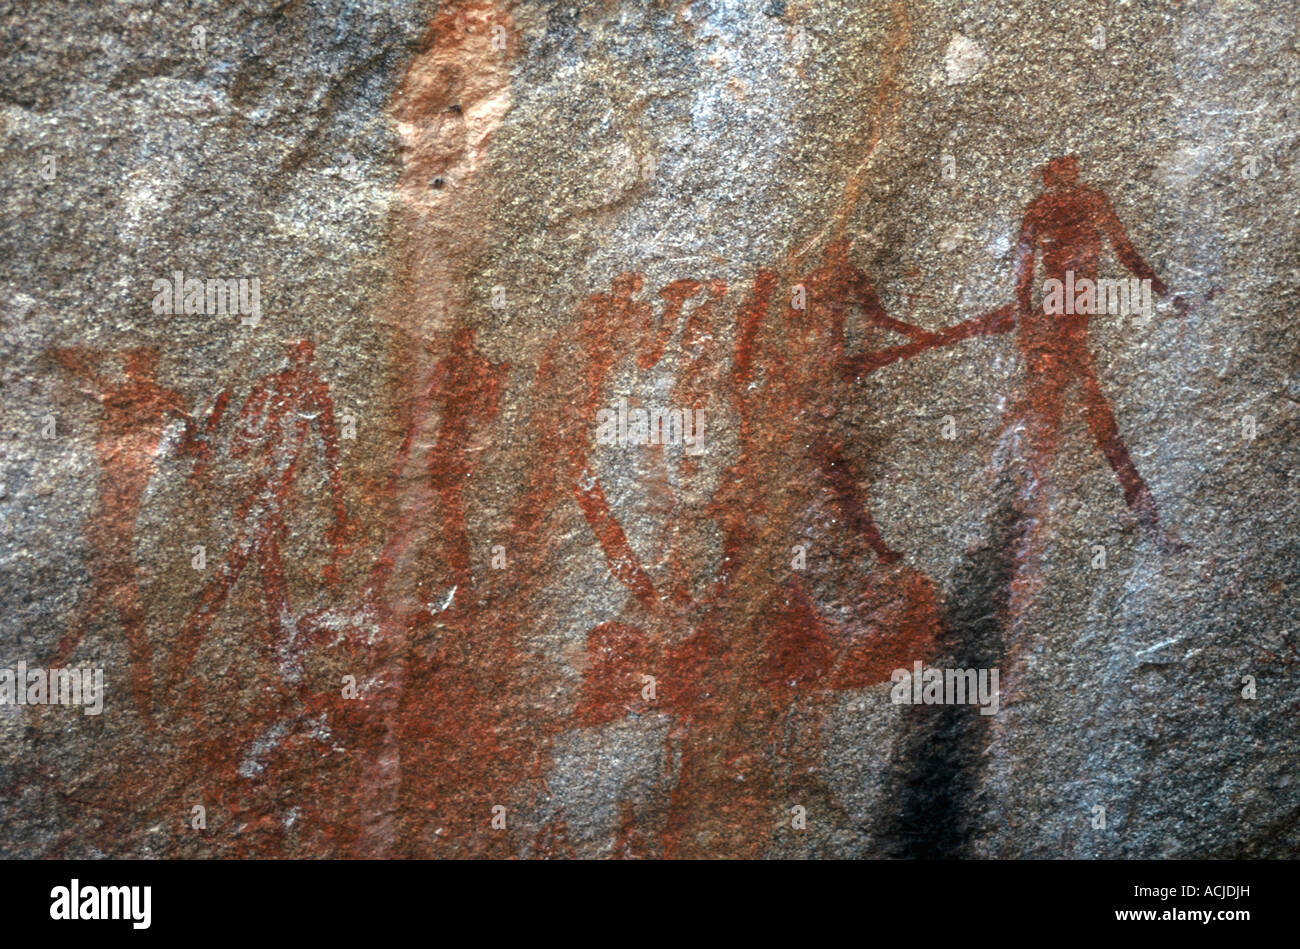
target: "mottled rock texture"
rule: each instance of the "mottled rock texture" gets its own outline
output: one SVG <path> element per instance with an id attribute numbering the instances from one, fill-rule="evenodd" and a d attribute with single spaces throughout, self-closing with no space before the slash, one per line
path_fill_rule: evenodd
<path id="1" fill-rule="evenodd" d="M 103 714 L 57 705 L 0 705 L 0 852 L 7 856 L 1292 857 L 1300 850 L 1297 431 L 1297 36 L 1290 0 L 1251 2 L 594 2 L 151 2 L 11 4 L 0 13 L 0 263 L 4 394 L 0 402 L 0 669 L 103 669 Z M 999 671 L 998 706 L 901 704 L 891 674 L 914 665 Z M 1151 312 L 1045 315 L 1044 279 L 1148 279 Z M 633 445 L 640 409 L 686 409 L 695 444 Z"/>

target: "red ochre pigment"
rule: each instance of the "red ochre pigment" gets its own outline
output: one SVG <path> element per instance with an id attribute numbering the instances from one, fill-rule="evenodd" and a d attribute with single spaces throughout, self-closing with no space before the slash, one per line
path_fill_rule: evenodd
<path id="1" fill-rule="evenodd" d="M 236 537 L 169 648 L 166 702 L 158 708 L 169 740 L 142 750 L 135 762 L 106 762 L 90 792 L 66 792 L 63 805 L 123 844 L 159 822 L 181 839 L 183 852 L 246 856 L 573 856 L 572 817 L 544 808 L 556 736 L 652 713 L 669 721 L 663 767 L 678 761 L 667 799 L 647 809 L 624 799 L 606 852 L 619 857 L 757 857 L 769 852 L 797 785 L 821 768 L 823 718 L 835 694 L 888 682 L 891 672 L 936 655 L 943 608 L 929 578 L 903 564 L 872 519 L 839 410 L 855 401 L 855 380 L 884 365 L 979 335 L 1017 332 L 1028 374 L 1018 409 L 1030 428 L 1030 484 L 1047 475 L 1069 384 L 1078 381 L 1089 427 L 1143 523 L 1156 528 L 1155 504 L 1125 450 L 1086 346 L 1086 320 L 1032 309 L 1033 260 L 1041 251 L 1046 273 L 1095 276 L 1104 238 L 1133 273 L 1166 290 L 1133 249 L 1104 194 L 1078 183 L 1073 160 L 1057 159 L 1044 171 L 1045 191 L 1025 212 L 1018 257 L 1016 303 L 934 333 L 887 316 L 866 274 L 850 262 L 844 228 L 869 162 L 851 177 L 819 265 L 806 270 L 800 253 L 758 273 L 733 305 L 725 283 L 704 275 L 679 279 L 651 295 L 632 271 L 586 299 L 541 355 L 527 393 L 506 393 L 508 366 L 488 360 L 463 316 L 437 326 L 422 343 L 434 360 L 429 372 L 405 333 L 395 334 L 391 405 L 405 420 L 386 487 L 376 481 L 350 498 L 375 546 L 351 607 L 355 620 L 332 625 L 325 610 L 293 617 L 279 545 L 290 525 L 285 508 L 313 429 L 320 437 L 334 513 L 325 583 L 345 602 L 338 567 L 350 535 L 328 384 L 311 365 L 311 344 L 295 343 L 289 368 L 257 382 L 239 414 L 233 446 L 254 479 L 235 511 Z M 100 431 L 101 504 L 87 531 L 94 553 L 91 591 L 56 653 L 65 660 L 77 646 L 91 612 L 115 605 L 128 643 L 134 699 L 147 723 L 153 719 L 154 674 L 130 552 L 136 514 L 167 414 L 186 419 L 185 448 L 205 463 L 230 392 L 200 424 L 156 381 L 145 356 L 127 358 L 125 384 L 94 379 L 83 354 L 65 353 L 61 361 L 92 381 L 104 408 Z M 728 412 L 738 428 L 738 452 L 709 505 L 693 509 L 671 494 L 668 464 L 692 479 L 702 461 L 657 450 L 649 487 L 670 521 L 663 564 L 642 563 L 594 471 L 594 421 L 617 371 L 657 366 L 674 338 L 680 338 L 675 404 Z M 579 689 L 566 699 L 554 690 L 557 669 L 530 646 L 548 617 L 540 602 L 574 536 L 589 538 L 628 597 L 626 608 L 587 632 Z M 483 457 L 503 404 L 526 406 L 533 434 L 504 532 L 510 568 L 479 571 L 466 511 L 466 486 L 486 475 Z M 789 557 L 810 502 L 827 501 L 847 526 L 861 591 L 848 620 L 825 617 Z M 218 672 L 198 673 L 191 665 L 252 562 L 263 586 L 264 615 L 240 617 L 244 627 L 265 629 L 261 678 L 235 689 Z M 435 73 L 468 31 L 491 28 L 496 6 L 471 2 L 442 12 L 430 33 Z M 687 575 L 676 520 L 710 519 L 722 536 L 721 555 L 705 585 Z M 898 53 L 909 32 L 900 6 L 867 150 L 873 153 L 892 114 Z M 854 309 L 869 325 L 905 338 L 891 347 L 850 354 L 845 325 Z M 412 103 L 436 111 L 451 91 L 413 81 Z M 431 603 L 408 580 L 429 568 L 447 581 Z M 419 299 L 419 268 L 406 263 L 403 280 L 410 301 Z M 191 827 L 192 806 L 207 808 L 207 830 Z M 337 687 L 344 674 L 356 678 L 355 698 Z M 54 847 L 61 854 L 76 841 L 69 832 Z"/>

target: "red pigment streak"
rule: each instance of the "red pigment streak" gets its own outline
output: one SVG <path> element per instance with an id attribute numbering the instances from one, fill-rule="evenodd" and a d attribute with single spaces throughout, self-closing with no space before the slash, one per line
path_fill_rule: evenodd
<path id="1" fill-rule="evenodd" d="M 1030 432 L 1030 487 L 1048 476 L 1068 387 L 1078 381 L 1089 428 L 1145 526 L 1157 528 L 1155 505 L 1124 447 L 1086 345 L 1086 320 L 1031 309 L 1034 259 L 1041 251 L 1046 276 L 1095 279 L 1103 239 L 1131 272 L 1166 290 L 1132 247 L 1105 195 L 1079 183 L 1072 159 L 1057 159 L 1044 170 L 1045 192 L 1027 208 L 1018 249 L 1016 303 L 934 333 L 889 316 L 841 237 L 896 108 L 898 59 L 910 33 L 904 5 L 899 3 L 865 158 L 850 177 L 819 266 L 794 276 L 819 235 L 775 269 L 761 268 L 737 307 L 727 310 L 727 284 L 707 278 L 677 279 L 656 293 L 661 305 L 642 299 L 643 277 L 629 271 L 581 303 L 576 319 L 552 338 L 520 403 L 531 407 L 522 482 L 505 530 L 511 569 L 489 581 L 476 575 L 464 493 L 485 470 L 478 450 L 499 418 L 508 366 L 491 362 L 463 322 L 426 341 L 436 364 L 406 399 L 409 414 L 388 487 L 401 501 L 357 605 L 381 630 L 375 640 L 320 613 L 293 618 L 281 555 L 288 499 L 312 429 L 321 437 L 335 517 L 328 539 L 337 562 L 349 536 L 329 387 L 311 366 L 311 344 L 292 344 L 289 367 L 258 381 L 239 413 L 231 453 L 252 471 L 236 513 L 236 536 L 173 645 L 166 680 L 176 693 L 249 562 L 256 560 L 265 599 L 268 670 L 235 701 L 219 679 L 191 684 L 188 703 L 173 695 L 168 711 L 206 710 L 174 751 L 151 751 L 144 762 L 159 778 L 143 791 L 115 764 L 97 794 L 70 803 L 97 814 L 124 841 L 143 815 L 185 815 L 192 800 L 211 809 L 231 855 L 334 854 L 417 856 L 573 856 L 568 818 L 558 813 L 525 839 L 518 832 L 545 796 L 555 736 L 654 712 L 670 721 L 664 762 L 681 761 L 661 816 L 651 823 L 626 799 L 608 849 L 617 857 L 756 857 L 767 852 L 796 782 L 821 770 L 822 722 L 837 693 L 869 687 L 935 652 L 943 620 L 931 580 L 902 563 L 875 523 L 854 467 L 852 431 L 841 421 L 856 380 L 877 368 L 974 337 L 1016 331 L 1028 371 L 1019 413 Z M 650 483 L 670 526 L 661 565 L 643 565 L 592 470 L 594 421 L 618 370 L 656 367 L 680 330 L 675 404 L 734 416 L 740 445 L 717 493 L 701 511 L 672 496 L 668 454 L 659 449 Z M 186 420 L 185 450 L 203 458 L 229 393 L 200 425 L 153 378 L 152 354 L 129 354 L 124 385 L 98 378 L 77 352 L 64 351 L 60 361 L 92 381 L 100 401 L 101 506 L 86 531 L 94 550 L 91 591 L 56 652 L 66 660 L 103 603 L 116 604 L 127 635 L 136 703 L 148 718 L 153 677 L 131 548 L 135 519 L 167 414 Z M 575 700 L 554 700 L 555 667 L 528 647 L 551 617 L 541 602 L 578 524 L 598 546 L 612 580 L 630 594 L 625 611 L 587 633 L 581 691 Z M 849 618 L 830 619 L 789 562 L 812 502 L 820 497 L 843 519 L 853 564 L 865 564 Z M 679 523 L 711 519 L 722 535 L 721 557 L 697 596 Z M 845 322 L 854 311 L 869 325 L 907 338 L 896 346 L 850 354 Z M 301 673 L 311 660 L 365 679 L 357 699 Z M 428 601 L 414 595 L 440 570 L 451 592 Z M 681 455 L 678 483 L 699 477 L 699 460 Z M 812 544 L 845 546 L 822 525 Z M 506 807 L 506 830 L 489 827 L 496 806 Z M 647 674 L 657 681 L 656 698 L 642 695 Z M 400 573 L 418 576 L 414 589 L 395 582 Z"/>
<path id="2" fill-rule="evenodd" d="M 425 453 L 424 468 L 428 495 L 407 505 L 370 573 L 369 599 L 382 603 L 390 579 L 399 562 L 408 557 L 414 540 L 437 500 L 439 533 L 456 592 L 455 604 L 473 596 L 474 580 L 470 569 L 471 547 L 465 521 L 463 487 L 474 469 L 473 456 L 466 449 L 478 427 L 487 425 L 496 417 L 508 364 L 491 363 L 477 351 L 474 330 L 462 325 L 453 332 L 447 357 L 438 361 L 425 389 L 418 397 L 389 482 L 389 493 L 396 493 L 417 438 L 433 417 L 440 420 L 433 446 Z"/>
<path id="3" fill-rule="evenodd" d="M 602 490 L 588 468 L 593 436 L 592 420 L 603 403 L 610 374 L 624 358 L 634 356 L 643 367 L 653 366 L 665 346 L 654 327 L 652 305 L 632 298 L 642 288 L 642 276 L 628 272 L 616 278 L 611 293 L 596 293 L 588 299 L 574 328 L 559 335 L 543 356 L 529 402 L 536 406 L 528 430 L 539 434 L 540 442 L 529 462 L 530 475 L 507 533 L 519 548 L 519 571 L 526 577 L 536 577 L 542 570 L 547 550 L 543 539 L 554 535 L 563 499 L 572 498 L 580 508 L 618 578 L 637 597 L 649 603 L 655 599 L 653 587 L 609 509 Z"/>

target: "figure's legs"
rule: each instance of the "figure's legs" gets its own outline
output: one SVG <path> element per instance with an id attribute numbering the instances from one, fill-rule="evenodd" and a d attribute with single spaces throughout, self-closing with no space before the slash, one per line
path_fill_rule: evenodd
<path id="1" fill-rule="evenodd" d="M 612 573 L 648 608 L 653 609 L 659 600 L 653 584 L 645 572 L 631 547 L 621 526 L 613 515 L 600 484 L 583 468 L 572 486 L 573 494 L 585 517 L 598 539 Z"/>
<path id="2" fill-rule="evenodd" d="M 152 723 L 152 656 L 137 579 L 133 577 L 116 587 L 114 599 L 122 622 L 127 642 L 132 690 L 141 716 L 148 722 Z"/>
<path id="3" fill-rule="evenodd" d="M 102 576 L 96 571 L 92 571 L 92 589 L 84 598 L 78 609 L 74 620 L 57 644 L 54 654 L 48 664 L 52 667 L 65 667 L 82 640 L 91 621 L 99 612 L 112 589 L 107 576 Z"/>
<path id="4" fill-rule="evenodd" d="M 133 560 L 134 524 L 151 467 L 118 463 L 114 454 L 102 459 L 101 486 L 98 510 L 85 529 L 93 552 L 89 570 L 92 580 L 92 590 L 79 606 L 74 620 L 57 645 L 51 665 L 62 666 L 68 662 L 106 601 L 118 599 L 117 587 L 125 583 L 134 583 L 135 567 Z"/>
<path id="5" fill-rule="evenodd" d="M 1052 469 L 1056 459 L 1065 392 L 1069 379 L 1069 368 L 1063 362 L 1049 358 L 1041 361 L 1031 360 L 1029 364 L 1027 386 L 1018 419 L 1024 426 L 1024 448 L 1026 480 L 1022 490 L 1022 499 L 1029 514 L 1036 517 L 1037 511 L 1046 500 L 1045 494 L 1052 480 Z"/>
<path id="6" fill-rule="evenodd" d="M 438 491 L 443 505 L 442 525 L 446 558 L 452 572 L 453 583 L 462 596 L 466 596 L 473 583 L 470 553 L 470 542 L 466 526 L 461 481 L 442 486 Z"/>
<path id="7" fill-rule="evenodd" d="M 1028 361 L 1026 390 L 1018 412 L 1017 423 L 1023 426 L 1024 481 L 1014 503 L 1017 523 L 1010 544 L 1011 575 L 1007 606 L 1007 655 L 1009 668 L 1007 690 L 1011 692 L 1019 637 L 1027 634 L 1022 621 L 1028 615 L 1044 583 L 1045 516 L 1050 500 L 1051 477 L 1058 445 L 1064 393 L 1068 380 L 1068 371 L 1063 362 L 1046 359 Z"/>
<path id="8" fill-rule="evenodd" d="M 1090 361 L 1081 372 L 1081 382 L 1083 406 L 1089 428 L 1098 446 L 1115 472 L 1122 487 L 1126 504 L 1135 512 L 1144 529 L 1155 532 L 1159 527 L 1155 501 L 1149 489 L 1139 474 L 1122 439 L 1108 401 L 1102 392 Z"/>
<path id="9" fill-rule="evenodd" d="M 82 640 L 89 625 L 108 602 L 116 609 L 127 641 L 132 690 L 140 712 L 147 722 L 152 722 L 152 678 L 151 655 L 133 555 L 135 523 L 144 493 L 153 471 L 153 447 L 157 441 L 157 432 L 137 433 L 124 448 L 106 451 L 100 442 L 100 494 L 97 513 L 87 527 L 87 535 L 95 551 L 92 565 L 93 589 L 79 607 L 76 618 L 59 642 L 51 662 L 55 666 L 65 666 Z"/>
<path id="10" fill-rule="evenodd" d="M 253 551 L 253 542 L 250 536 L 251 525 L 246 522 L 228 556 L 213 578 L 209 581 L 185 624 L 173 650 L 167 678 L 170 690 L 178 690 L 200 646 L 245 567 Z"/>
<path id="11" fill-rule="evenodd" d="M 823 476 L 833 493 L 838 506 L 851 528 L 868 542 L 882 563 L 889 564 L 897 561 L 903 555 L 889 548 L 862 500 L 856 482 L 838 445 L 824 439 L 815 447 L 815 458 Z"/>
<path id="12" fill-rule="evenodd" d="M 287 593 L 287 586 L 279 544 L 283 526 L 278 517 L 273 517 L 266 523 L 263 538 L 257 547 L 259 569 L 261 576 L 269 624 L 268 629 L 268 643 L 274 655 L 282 658 L 286 651 L 292 649 L 295 630 L 295 624 Z"/>

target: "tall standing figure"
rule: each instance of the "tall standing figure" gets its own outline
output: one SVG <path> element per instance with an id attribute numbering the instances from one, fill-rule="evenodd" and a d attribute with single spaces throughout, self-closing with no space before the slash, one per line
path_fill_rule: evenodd
<path id="1" fill-rule="evenodd" d="M 139 572 L 133 557 L 134 528 L 145 490 L 154 472 L 161 436 L 170 416 L 185 421 L 182 451 L 198 455 L 202 450 L 193 418 L 187 413 L 179 394 L 156 383 L 157 352 L 150 348 L 129 349 L 120 355 L 124 379 L 117 383 L 94 368 L 94 354 L 71 347 L 55 351 L 55 358 L 90 386 L 82 390 L 102 404 L 102 413 L 98 427 L 97 452 L 100 468 L 99 505 L 85 532 L 93 552 L 88 568 L 92 585 L 89 593 L 81 602 L 74 620 L 58 644 L 51 665 L 62 666 L 70 660 L 90 623 L 106 602 L 116 608 L 124 628 L 130 660 L 131 687 L 141 715 L 151 720 L 151 657 L 139 587 Z"/>
<path id="2" fill-rule="evenodd" d="M 1078 181 L 1078 161 L 1073 155 L 1052 159 L 1043 168 L 1044 191 L 1026 208 L 1018 243 L 1015 269 L 1019 344 L 1025 359 L 1027 379 L 1020 415 L 1027 428 L 1030 486 L 1047 483 L 1055 454 L 1066 396 L 1072 383 L 1079 382 L 1083 411 L 1092 436 L 1120 480 L 1126 502 L 1145 529 L 1158 537 L 1163 545 L 1154 497 L 1136 469 L 1118 429 L 1111 407 L 1101 390 L 1087 339 L 1088 313 L 1051 313 L 1046 306 L 1035 309 L 1032 298 L 1036 257 L 1042 253 L 1042 278 L 1075 284 L 1085 278 L 1095 283 L 1104 242 L 1110 242 L 1120 262 L 1136 277 L 1150 281 L 1152 292 L 1163 297 L 1168 289 L 1132 245 L 1107 196 L 1099 190 Z"/>
<path id="3" fill-rule="evenodd" d="M 277 644 L 282 670 L 291 668 L 295 624 L 289 602 L 280 545 L 286 533 L 285 511 L 309 433 L 315 427 L 321 440 L 336 520 L 327 537 L 336 556 L 342 552 L 348 529 L 342 489 L 338 443 L 328 385 L 311 365 L 315 346 L 308 340 L 286 343 L 289 365 L 257 382 L 241 410 L 230 449 L 233 457 L 248 459 L 249 471 L 245 498 L 236 509 L 236 537 L 218 571 L 205 588 L 186 623 L 171 657 L 169 676 L 172 689 L 178 688 L 203 640 L 251 558 L 257 559 L 265 596 L 272 646 Z M 335 578 L 334 572 L 327 567 L 326 580 Z"/>

